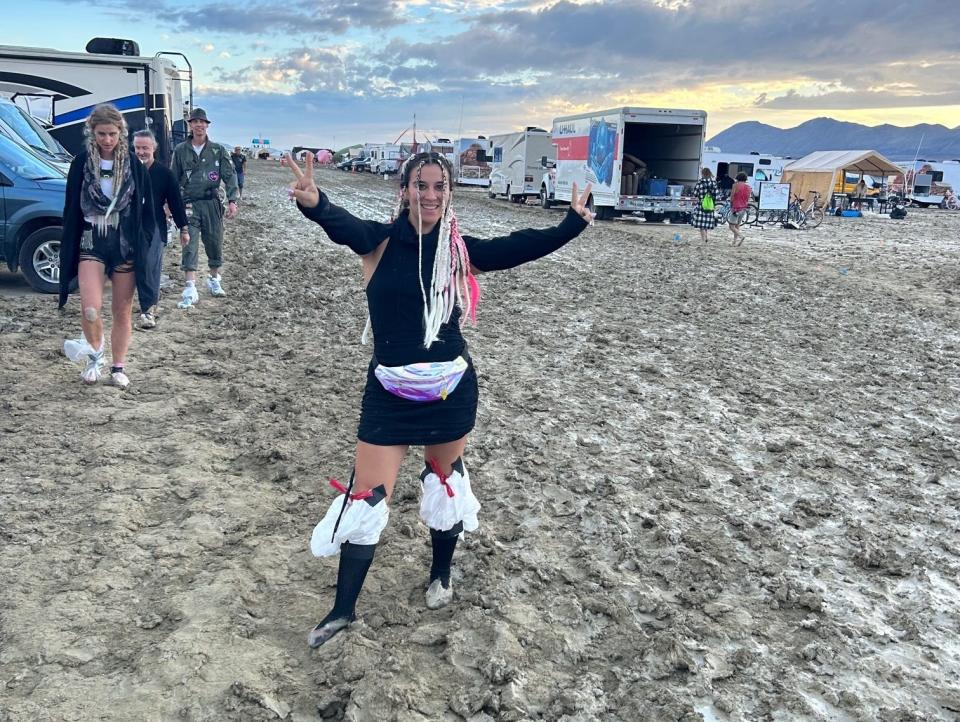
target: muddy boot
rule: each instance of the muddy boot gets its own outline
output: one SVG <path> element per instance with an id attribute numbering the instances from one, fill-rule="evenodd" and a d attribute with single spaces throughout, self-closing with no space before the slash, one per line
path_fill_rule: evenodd
<path id="1" fill-rule="evenodd" d="M 345 628 L 356 619 L 355 605 L 374 556 L 376 544 L 358 545 L 346 542 L 341 547 L 335 602 L 333 608 L 311 632 L 308 637 L 308 644 L 314 648 L 320 647 L 337 633 Z"/>

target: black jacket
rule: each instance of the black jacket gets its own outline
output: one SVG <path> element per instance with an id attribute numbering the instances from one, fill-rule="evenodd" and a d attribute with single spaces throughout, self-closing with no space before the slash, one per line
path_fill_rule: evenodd
<path id="1" fill-rule="evenodd" d="M 161 239 L 165 244 L 167 223 L 163 207 L 166 202 L 178 230 L 188 225 L 185 207 L 180 190 L 171 170 L 155 159 L 149 169 L 149 173 L 153 195 L 154 211 L 156 216 L 157 228 Z"/>
<path id="2" fill-rule="evenodd" d="M 67 179 L 62 240 L 60 256 L 60 282 L 59 307 L 63 307 L 67 301 L 72 283 L 78 273 L 81 238 L 85 223 L 81 207 L 83 169 L 88 157 L 87 151 L 83 150 L 72 160 Z M 132 212 L 128 214 L 122 231 L 134 249 L 135 274 L 139 277 L 146 272 L 146 257 L 156 230 L 152 191 L 149 175 L 140 161 L 131 153 L 129 157 L 134 185 L 134 193 L 131 203 Z"/>

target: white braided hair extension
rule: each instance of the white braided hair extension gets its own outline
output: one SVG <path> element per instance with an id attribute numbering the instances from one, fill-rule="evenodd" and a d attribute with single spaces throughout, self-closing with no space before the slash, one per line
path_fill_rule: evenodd
<path id="1" fill-rule="evenodd" d="M 474 300 L 469 292 L 468 281 L 470 264 L 465 245 L 459 233 L 457 220 L 452 208 L 452 196 L 448 196 L 442 212 L 429 294 L 425 290 L 420 273 L 422 296 L 424 300 L 424 320 L 425 326 L 424 347 L 429 348 L 432 343 L 437 340 L 440 328 L 449 321 L 455 306 L 460 305 L 465 312 L 461 319 L 461 327 L 468 316 L 475 319 Z M 452 187 L 452 180 L 445 163 L 437 162 L 441 169 L 445 188 L 449 191 Z M 419 239 L 419 255 L 418 268 L 422 268 L 422 226 L 418 229 Z M 422 161 L 417 168 L 418 186 L 420 179 L 420 172 L 426 162 Z M 420 201 L 418 192 L 418 207 Z"/>

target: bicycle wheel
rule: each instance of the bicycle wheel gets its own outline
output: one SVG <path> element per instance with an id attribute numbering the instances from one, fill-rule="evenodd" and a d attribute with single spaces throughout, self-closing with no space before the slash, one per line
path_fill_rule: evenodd
<path id="1" fill-rule="evenodd" d="M 825 215 L 823 209 L 815 208 L 806 212 L 806 227 L 811 229 L 816 228 L 823 222 Z"/>
<path id="2" fill-rule="evenodd" d="M 754 203 L 747 206 L 745 218 L 742 225 L 753 225 L 757 224 L 759 211 L 758 207 Z"/>

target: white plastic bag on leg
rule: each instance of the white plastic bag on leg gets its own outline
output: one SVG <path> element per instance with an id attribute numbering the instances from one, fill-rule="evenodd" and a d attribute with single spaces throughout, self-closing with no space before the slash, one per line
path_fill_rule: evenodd
<path id="1" fill-rule="evenodd" d="M 339 553 L 341 545 L 345 542 L 361 545 L 377 544 L 389 518 L 389 507 L 384 499 L 372 506 L 364 500 L 349 499 L 345 510 L 343 509 L 344 495 L 339 495 L 332 503 L 325 515 L 313 530 L 311 541 L 311 552 L 318 557 L 331 556 Z"/>
<path id="2" fill-rule="evenodd" d="M 478 527 L 477 513 L 481 506 L 472 491 L 467 470 L 464 466 L 462 474 L 456 469 L 447 477 L 432 470 L 421 478 L 423 490 L 420 507 L 420 517 L 430 528 L 442 531 L 449 530 L 459 522 L 463 522 L 464 531 L 475 531 Z"/>

